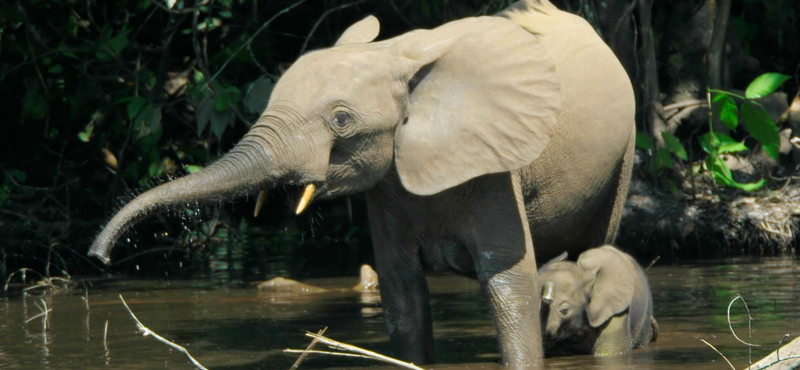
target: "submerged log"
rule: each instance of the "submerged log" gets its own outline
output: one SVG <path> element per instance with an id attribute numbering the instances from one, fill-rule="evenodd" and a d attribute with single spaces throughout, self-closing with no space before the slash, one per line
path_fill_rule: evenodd
<path id="1" fill-rule="evenodd" d="M 747 370 L 757 370 L 761 369 L 780 370 L 789 370 L 800 369 L 800 336 L 789 343 L 765 357 L 756 363 L 744 369 Z"/>

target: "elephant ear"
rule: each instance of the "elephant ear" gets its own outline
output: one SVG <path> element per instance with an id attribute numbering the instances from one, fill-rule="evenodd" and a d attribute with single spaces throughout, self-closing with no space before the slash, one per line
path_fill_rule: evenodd
<path id="1" fill-rule="evenodd" d="M 430 31 L 419 32 L 394 44 L 392 48 L 407 63 L 400 63 L 400 71 L 408 80 L 407 120 L 398 126 L 395 139 L 395 159 L 401 182 L 408 191 L 420 195 L 434 194 L 482 175 L 516 170 L 531 163 L 539 157 L 552 137 L 561 105 L 560 86 L 554 63 L 536 36 L 524 30 L 513 22 L 497 17 L 479 17 L 452 22 Z"/>
<path id="2" fill-rule="evenodd" d="M 565 261 L 568 257 L 568 253 L 569 252 L 565 251 L 563 253 L 549 261 L 539 268 L 538 270 L 541 271 L 545 270 L 547 267 L 554 263 L 559 262 Z"/>
<path id="3" fill-rule="evenodd" d="M 613 316 L 627 310 L 633 301 L 635 272 L 631 270 L 630 262 L 625 254 L 610 245 L 588 250 L 580 255 L 577 262 L 589 276 L 589 280 L 593 282 L 589 296 L 589 302 L 586 308 L 586 314 L 591 326 L 597 328 Z"/>
<path id="4" fill-rule="evenodd" d="M 380 29 L 380 24 L 377 18 L 371 15 L 356 23 L 355 23 L 345 30 L 345 31 L 336 42 L 335 46 L 362 43 L 367 43 L 373 41 L 378 36 Z"/>

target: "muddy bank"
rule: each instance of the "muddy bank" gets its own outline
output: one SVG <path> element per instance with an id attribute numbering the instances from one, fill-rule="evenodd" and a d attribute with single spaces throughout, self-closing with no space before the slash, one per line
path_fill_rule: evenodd
<path id="1" fill-rule="evenodd" d="M 703 258 L 726 258 L 744 256 L 793 256 L 797 254 L 798 236 L 798 222 L 800 218 L 800 183 L 789 178 L 773 177 L 769 184 L 757 192 L 744 192 L 740 190 L 716 187 L 707 172 L 681 178 L 670 177 L 677 189 L 670 190 L 667 186 L 654 186 L 653 182 L 637 164 L 632 181 L 621 226 L 616 243 L 639 257 L 640 261 L 651 260 L 659 256 L 662 262 Z"/>

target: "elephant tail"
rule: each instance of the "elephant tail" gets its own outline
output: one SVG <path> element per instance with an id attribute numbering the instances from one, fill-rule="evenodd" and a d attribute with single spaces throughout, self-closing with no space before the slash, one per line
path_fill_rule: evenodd
<path id="1" fill-rule="evenodd" d="M 656 341 L 658 336 L 659 328 L 658 324 L 655 318 L 651 315 L 651 338 L 649 342 L 654 342 Z"/>

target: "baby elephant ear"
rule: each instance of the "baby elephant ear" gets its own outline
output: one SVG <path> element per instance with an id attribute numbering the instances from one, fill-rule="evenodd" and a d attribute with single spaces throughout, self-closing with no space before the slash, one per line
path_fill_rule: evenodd
<path id="1" fill-rule="evenodd" d="M 367 43 L 373 41 L 378 36 L 380 29 L 380 24 L 377 18 L 371 15 L 350 26 L 336 42 L 335 46 L 362 43 Z"/>
<path id="2" fill-rule="evenodd" d="M 507 19 L 496 17 L 480 17 L 451 22 L 433 30 L 421 32 L 405 38 L 393 45 L 394 52 L 400 56 L 399 71 L 409 80 L 408 119 L 397 127 L 395 149 L 396 165 L 402 183 L 407 190 L 418 195 L 434 194 L 482 175 L 516 170 L 531 163 L 539 157 L 552 137 L 561 105 L 560 84 L 553 61 L 537 37 Z"/>
<path id="3" fill-rule="evenodd" d="M 592 288 L 589 294 L 589 302 L 586 308 L 587 317 L 591 326 L 596 328 L 603 324 L 613 316 L 627 310 L 633 300 L 635 281 L 638 275 L 633 260 L 628 256 L 612 246 L 605 246 L 584 251 L 579 257 L 577 262 L 593 280 Z"/>

